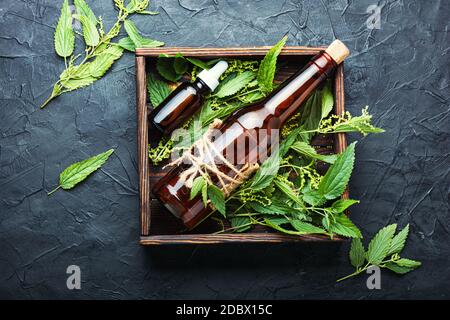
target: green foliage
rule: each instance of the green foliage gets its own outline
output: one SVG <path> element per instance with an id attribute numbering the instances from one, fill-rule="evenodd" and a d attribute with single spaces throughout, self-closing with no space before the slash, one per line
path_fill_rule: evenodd
<path id="1" fill-rule="evenodd" d="M 260 88 L 263 93 L 266 94 L 270 93 L 273 89 L 273 82 L 276 69 L 277 58 L 285 44 L 287 40 L 287 36 L 285 36 L 274 46 L 270 49 L 262 61 L 258 71 L 257 79 Z"/>
<path id="2" fill-rule="evenodd" d="M 400 254 L 403 249 L 409 230 L 409 224 L 400 232 L 394 236 L 397 225 L 395 224 L 391 224 L 379 230 L 370 242 L 366 252 L 360 238 L 353 238 L 349 254 L 349 258 L 352 265 L 355 269 L 355 272 L 337 280 L 338 282 L 357 275 L 363 272 L 372 265 L 382 268 L 386 268 L 398 274 L 405 274 L 421 266 L 421 262 L 405 258 L 401 258 Z"/>
<path id="3" fill-rule="evenodd" d="M 79 183 L 84 180 L 92 173 L 102 166 L 106 162 L 109 157 L 114 151 L 114 148 L 107 151 L 92 157 L 79 162 L 73 164 L 66 168 L 60 175 L 59 186 L 47 194 L 50 195 L 54 192 L 60 188 L 67 190 L 72 188 Z"/>
<path id="4" fill-rule="evenodd" d="M 64 58 L 65 64 L 65 70 L 60 74 L 59 79 L 54 85 L 51 94 L 41 106 L 42 109 L 55 98 L 64 93 L 87 86 L 101 78 L 116 60 L 120 58 L 124 49 L 134 51 L 136 47 L 151 47 L 160 46 L 165 43 L 142 37 L 133 23 L 127 19 L 130 14 L 137 13 L 145 14 L 150 13 L 145 10 L 149 4 L 149 0 L 132 0 L 126 7 L 123 0 L 115 0 L 114 4 L 118 10 L 117 20 L 106 34 L 101 16 L 97 18 L 84 0 L 74 0 L 76 11 L 74 17 L 81 22 L 83 31 L 83 38 L 86 46 L 84 58 L 76 64 L 81 55 L 73 55 L 74 50 L 75 36 L 72 27 L 72 15 L 69 6 L 68 0 L 64 0 L 59 20 L 54 33 L 55 50 L 58 55 Z M 117 44 L 110 41 L 120 33 L 123 22 L 129 36 L 120 40 Z"/>
<path id="5" fill-rule="evenodd" d="M 248 85 L 256 76 L 254 72 L 250 71 L 246 71 L 239 74 L 234 73 L 230 75 L 222 81 L 220 85 L 217 89 L 215 95 L 220 98 L 227 97 L 235 94 Z"/>
<path id="6" fill-rule="evenodd" d="M 153 73 L 149 73 L 147 79 L 147 89 L 150 99 L 151 104 L 155 109 L 171 92 L 171 90 L 167 83 L 156 78 L 154 74 Z"/>

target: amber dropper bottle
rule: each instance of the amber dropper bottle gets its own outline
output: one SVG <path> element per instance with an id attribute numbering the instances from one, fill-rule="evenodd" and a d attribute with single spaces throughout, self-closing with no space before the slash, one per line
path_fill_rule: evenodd
<path id="1" fill-rule="evenodd" d="M 270 133 L 276 129 L 280 129 L 287 120 L 301 107 L 303 103 L 316 88 L 334 72 L 336 68 L 349 54 L 348 48 L 339 40 L 335 40 L 325 51 L 317 55 L 303 68 L 283 83 L 267 97 L 260 101 L 238 110 L 227 119 L 219 129 L 221 133 L 214 141 L 215 149 L 225 157 L 231 145 L 238 149 L 238 141 L 247 140 L 246 145 L 251 145 L 248 141 L 254 138 L 254 132 L 263 129 Z M 185 185 L 179 175 L 192 166 L 188 164 L 180 164 L 167 173 L 162 179 L 158 181 L 153 189 L 155 196 L 177 217 L 190 229 L 194 227 L 209 215 L 213 211 L 209 205 L 205 206 L 200 195 L 190 200 L 190 190 Z M 223 172 L 231 177 L 235 177 L 235 172 L 228 167 L 222 166 Z M 249 160 L 248 154 L 254 154 L 255 149 L 245 148 L 244 157 Z M 240 160 L 235 158 L 237 164 Z M 218 180 L 211 177 L 213 181 Z"/>
<path id="2" fill-rule="evenodd" d="M 198 75 L 196 81 L 192 83 L 186 82 L 180 85 L 155 109 L 149 114 L 149 120 L 152 125 L 166 136 L 170 136 L 171 133 L 185 123 L 202 105 L 204 100 L 204 96 L 209 92 L 213 92 L 218 86 L 220 77 L 228 67 L 227 61 L 220 61 L 208 70 L 202 70 Z"/>

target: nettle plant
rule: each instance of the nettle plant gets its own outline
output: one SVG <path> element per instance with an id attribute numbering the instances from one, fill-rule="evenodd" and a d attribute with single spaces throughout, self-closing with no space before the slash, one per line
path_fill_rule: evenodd
<path id="1" fill-rule="evenodd" d="M 134 51 L 136 47 L 153 47 L 164 46 L 163 42 L 146 38 L 141 35 L 133 22 L 128 19 L 131 14 L 139 14 L 154 15 L 158 12 L 147 11 L 149 0 L 130 0 L 126 5 L 124 0 L 114 0 L 114 5 L 118 12 L 116 21 L 107 33 L 101 16 L 96 16 L 84 0 L 74 0 L 74 14 L 68 0 L 64 0 L 61 10 L 61 14 L 54 35 L 54 44 L 57 55 L 64 59 L 65 69 L 59 76 L 59 80 L 55 83 L 51 94 L 41 106 L 42 109 L 51 101 L 60 95 L 89 85 L 102 77 L 117 59 L 121 57 L 124 50 Z M 75 54 L 75 39 L 77 35 L 83 38 L 85 45 L 84 53 Z M 123 25 L 128 36 L 122 38 L 117 42 L 113 42 L 120 32 Z M 82 32 L 75 31 L 73 27 L 74 19 L 82 25 Z"/>

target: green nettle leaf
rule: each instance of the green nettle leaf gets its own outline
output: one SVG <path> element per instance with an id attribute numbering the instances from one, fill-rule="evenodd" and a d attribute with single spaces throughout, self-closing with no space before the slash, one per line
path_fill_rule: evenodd
<path id="1" fill-rule="evenodd" d="M 327 85 L 322 89 L 320 93 L 321 95 L 321 107 L 322 105 L 321 111 L 321 115 L 322 119 L 326 118 L 329 115 L 333 108 L 334 104 L 334 98 L 333 94 L 331 90 L 331 86 L 328 82 Z"/>
<path id="2" fill-rule="evenodd" d="M 302 205 L 302 201 L 300 199 L 297 194 L 287 182 L 282 180 L 276 179 L 275 178 L 274 182 L 277 187 L 288 197 L 295 202 L 301 205 Z"/>
<path id="3" fill-rule="evenodd" d="M 113 45 L 106 49 L 93 60 L 90 65 L 90 69 L 91 75 L 97 78 L 102 77 L 115 61 L 121 57 L 123 53 L 123 49 L 121 47 Z"/>
<path id="4" fill-rule="evenodd" d="M 76 9 L 77 14 L 85 16 L 95 25 L 99 22 L 98 21 L 94 13 L 93 12 L 84 0 L 74 0 L 74 4 Z"/>
<path id="5" fill-rule="evenodd" d="M 294 229 L 301 233 L 306 234 L 326 234 L 326 231 L 321 228 L 318 227 L 306 222 L 298 220 L 291 220 L 290 222 Z"/>
<path id="6" fill-rule="evenodd" d="M 72 17 L 68 2 L 68 0 L 64 0 L 59 20 L 55 30 L 54 38 L 55 46 L 55 50 L 58 55 L 64 58 L 69 57 L 73 53 L 74 49 L 75 38 L 74 33 L 72 27 Z"/>
<path id="7" fill-rule="evenodd" d="M 175 58 L 173 63 L 174 69 L 177 74 L 183 74 L 187 72 L 189 68 L 188 62 L 183 58 L 182 57 L 178 57 L 176 58 Z"/>
<path id="8" fill-rule="evenodd" d="M 401 258 L 401 259 L 395 261 L 396 264 L 401 267 L 412 268 L 414 269 L 420 266 L 421 266 L 421 262 L 405 258 Z"/>
<path id="9" fill-rule="evenodd" d="M 264 217 L 264 221 L 266 225 L 274 229 L 283 233 L 294 235 L 305 235 L 306 233 L 302 231 L 297 231 L 286 229 L 280 226 L 280 225 L 285 223 L 289 223 L 290 221 L 284 218 L 274 218 Z"/>
<path id="10" fill-rule="evenodd" d="M 225 201 L 224 195 L 222 191 L 217 187 L 214 185 L 208 185 L 207 189 L 208 191 L 208 196 L 211 201 L 211 203 L 214 207 L 216 209 L 225 217 L 226 216 Z"/>
<path id="11" fill-rule="evenodd" d="M 209 70 L 210 68 L 210 66 L 208 64 L 201 60 L 200 59 L 192 58 L 187 57 L 186 60 L 190 62 L 192 64 L 202 69 Z"/>
<path id="12" fill-rule="evenodd" d="M 243 232 L 251 228 L 251 224 L 252 222 L 250 218 L 251 217 L 243 216 L 238 216 L 230 219 L 231 225 L 234 229 L 234 231 L 239 232 Z"/>
<path id="13" fill-rule="evenodd" d="M 157 60 L 156 67 L 160 75 L 163 77 L 167 80 L 172 82 L 176 82 L 180 79 L 182 75 L 177 73 L 174 67 L 174 58 L 160 57 Z"/>
<path id="14" fill-rule="evenodd" d="M 316 190 L 312 189 L 313 190 L 310 189 L 306 191 L 305 190 L 302 196 L 303 201 L 313 206 L 319 206 L 324 204 L 327 200 L 321 193 Z"/>
<path id="15" fill-rule="evenodd" d="M 342 213 L 341 213 L 334 216 L 334 219 L 329 219 L 331 220 L 330 227 L 329 226 L 330 231 L 342 236 L 356 238 L 362 238 L 362 235 L 360 231 L 346 215 Z"/>
<path id="16" fill-rule="evenodd" d="M 367 258 L 368 262 L 374 265 L 379 265 L 387 255 L 389 251 L 390 247 L 397 225 L 395 224 L 391 224 L 381 229 L 370 242 L 368 248 L 367 254 Z"/>
<path id="17" fill-rule="evenodd" d="M 405 274 L 409 272 L 414 270 L 414 268 L 403 267 L 398 265 L 393 262 L 390 262 L 386 263 L 385 267 L 394 272 L 398 274 Z"/>
<path id="18" fill-rule="evenodd" d="M 109 157 L 114 151 L 114 148 L 107 151 L 82 161 L 73 164 L 66 168 L 60 175 L 59 187 L 48 193 L 48 196 L 60 188 L 67 190 L 72 188 L 79 183 L 84 180 L 92 173 L 102 166 L 106 162 Z"/>
<path id="19" fill-rule="evenodd" d="M 204 183 L 202 187 L 201 194 L 202 192 L 202 200 L 204 205 L 206 206 L 208 202 L 208 184 L 206 183 Z"/>
<path id="20" fill-rule="evenodd" d="M 155 108 L 170 95 L 171 91 L 171 90 L 167 83 L 163 81 L 156 79 L 154 74 L 149 72 L 148 76 L 148 80 L 147 87 L 150 99 L 151 105 Z"/>
<path id="21" fill-rule="evenodd" d="M 252 190 L 261 190 L 265 188 L 270 185 L 278 172 L 280 164 L 280 159 L 278 151 L 274 151 L 269 158 L 266 159 L 258 170 L 253 178 L 251 186 Z"/>
<path id="22" fill-rule="evenodd" d="M 137 28 L 133 22 L 129 20 L 125 20 L 124 22 L 124 26 L 127 33 L 130 39 L 131 39 L 135 46 L 135 48 L 152 47 L 157 47 L 165 45 L 163 44 L 165 43 L 159 41 L 142 37 L 139 32 Z"/>
<path id="23" fill-rule="evenodd" d="M 341 199 L 334 202 L 331 207 L 333 213 L 340 213 L 344 211 L 349 207 L 355 204 L 361 202 L 357 200 L 347 199 Z"/>
<path id="24" fill-rule="evenodd" d="M 79 79 L 75 79 L 77 78 L 63 80 L 61 81 L 61 85 L 63 86 L 66 91 L 70 91 L 78 89 L 87 86 L 91 84 L 97 80 L 97 78 L 92 76 L 87 76 Z"/>
<path id="25" fill-rule="evenodd" d="M 399 232 L 398 234 L 393 237 L 387 256 L 391 255 L 395 253 L 400 253 L 403 249 L 405 245 L 406 239 L 408 235 L 409 231 L 409 224 L 407 224 L 404 229 Z"/>
<path id="26" fill-rule="evenodd" d="M 277 44 L 270 49 L 262 61 L 259 68 L 257 77 L 258 83 L 260 87 L 262 92 L 267 93 L 271 92 L 273 88 L 273 82 L 276 69 L 277 58 L 281 51 L 287 40 L 287 36 L 284 36 Z"/>
<path id="27" fill-rule="evenodd" d="M 352 265 L 356 268 L 363 266 L 365 259 L 365 251 L 364 247 L 360 238 L 354 238 L 352 239 L 351 248 L 349 254 L 350 261 Z"/>
<path id="28" fill-rule="evenodd" d="M 124 37 L 119 40 L 117 44 L 118 45 L 124 49 L 129 50 L 127 51 L 135 52 L 136 47 L 134 43 L 131 39 L 130 37 Z"/>
<path id="29" fill-rule="evenodd" d="M 291 147 L 293 150 L 305 157 L 319 160 L 331 164 L 335 162 L 337 158 L 337 155 L 324 155 L 318 154 L 314 148 L 312 146 L 305 142 L 301 141 L 296 141 Z"/>
<path id="30" fill-rule="evenodd" d="M 348 146 L 348 147 L 343 153 L 339 155 L 333 165 L 331 165 L 324 177 L 321 179 L 318 190 L 325 198 L 329 200 L 334 199 L 340 196 L 344 191 L 347 185 L 351 175 L 353 168 L 355 156 L 355 146 L 356 142 L 354 142 Z"/>
<path id="31" fill-rule="evenodd" d="M 245 71 L 239 74 L 234 73 L 228 76 L 221 84 L 217 90 L 215 94 L 217 97 L 222 98 L 227 97 L 233 95 L 242 89 L 246 86 L 255 78 L 256 74 L 251 71 Z"/>
<path id="32" fill-rule="evenodd" d="M 191 200 L 197 196 L 201 191 L 203 187 L 204 184 L 206 183 L 203 177 L 202 176 L 198 176 L 198 177 L 194 179 L 192 187 L 190 193 L 190 200 Z"/>
<path id="33" fill-rule="evenodd" d="M 257 212 L 262 214 L 275 215 L 291 215 L 294 211 L 292 207 L 286 204 L 278 203 L 273 200 L 272 199 L 272 203 L 269 205 L 264 205 L 260 203 L 256 202 L 249 202 L 248 204 L 251 208 Z"/>
<path id="34" fill-rule="evenodd" d="M 86 16 L 82 15 L 74 15 L 74 18 L 80 21 L 82 25 L 83 31 L 83 35 L 86 45 L 92 47 L 96 46 L 99 42 L 100 38 L 98 31 L 97 31 L 95 23 Z"/>

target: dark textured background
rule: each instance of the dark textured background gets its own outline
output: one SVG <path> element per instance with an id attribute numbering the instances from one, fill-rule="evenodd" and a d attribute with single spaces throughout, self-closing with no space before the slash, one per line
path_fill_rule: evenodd
<path id="1" fill-rule="evenodd" d="M 139 246 L 134 63 L 133 55 L 127 53 L 102 80 L 87 88 L 63 95 L 42 111 L 38 109 L 64 65 L 53 50 L 53 34 L 62 1 L 40 0 L 0 0 L 0 298 L 181 298 L 450 298 L 449 135 L 450 1 L 378 1 L 382 8 L 381 30 L 366 29 L 367 8 L 375 0 L 267 1 L 178 0 L 153 1 L 150 8 L 161 13 L 157 16 L 136 16 L 132 18 L 147 36 L 164 41 L 169 46 L 214 46 L 271 45 L 288 32 L 290 45 L 325 45 L 338 37 L 347 43 L 353 54 L 346 64 L 346 108 L 356 114 L 364 105 L 370 105 L 376 124 L 386 129 L 386 133 L 361 139 L 357 149 L 357 163 L 350 186 L 352 197 L 362 201 L 352 211 L 352 217 L 367 238 L 385 224 L 396 222 L 403 226 L 409 222 L 412 230 L 404 255 L 422 260 L 424 266 L 402 278 L 387 271 L 382 273 L 382 289 L 370 291 L 365 287 L 366 275 L 338 284 L 334 280 L 352 271 L 347 259 L 348 245 L 316 244 L 199 246 L 146 248 Z M 49 198 L 45 193 L 56 185 L 60 171 L 73 162 L 105 150 L 111 147 L 118 149 L 103 168 L 70 192 L 59 191 Z M 72 264 L 80 265 L 82 272 L 82 290 L 73 292 L 66 288 L 66 267 Z M 112 1 L 88 1 L 109 27 L 115 19 Z"/>

